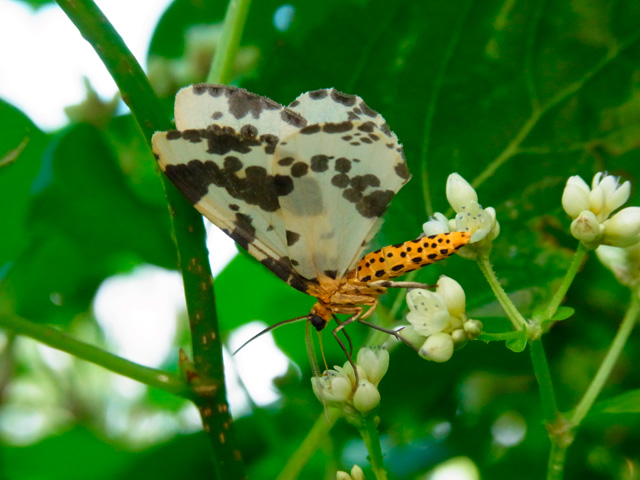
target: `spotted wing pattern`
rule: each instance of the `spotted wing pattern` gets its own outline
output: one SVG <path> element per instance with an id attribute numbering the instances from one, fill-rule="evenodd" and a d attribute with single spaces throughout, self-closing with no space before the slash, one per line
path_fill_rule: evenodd
<path id="1" fill-rule="evenodd" d="M 358 261 L 366 243 L 377 229 L 378 221 L 393 196 L 409 178 L 401 148 L 382 117 L 365 105 L 360 98 L 328 89 L 303 94 L 287 108 L 271 100 L 235 87 L 202 84 L 181 89 L 176 98 L 176 131 L 158 132 L 153 137 L 154 151 L 163 170 L 180 191 L 208 218 L 281 278 L 302 292 L 321 275 L 340 277 Z"/>

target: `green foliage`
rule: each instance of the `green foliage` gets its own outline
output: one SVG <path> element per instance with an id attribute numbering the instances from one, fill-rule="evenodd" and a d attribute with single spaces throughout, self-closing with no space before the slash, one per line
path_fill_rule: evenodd
<path id="1" fill-rule="evenodd" d="M 257 60 L 235 78 L 238 85 L 286 104 L 302 92 L 328 86 L 359 95 L 383 115 L 402 143 L 413 178 L 394 200 L 373 247 L 417 237 L 429 213 L 447 210 L 444 187 L 448 174 L 458 172 L 476 186 L 482 205 L 495 207 L 502 230 L 490 254 L 494 269 L 506 293 L 526 318 L 541 311 L 557 289 L 576 248 L 560 200 L 567 177 L 578 174 L 588 181 L 596 171 L 607 171 L 635 183 L 629 204 L 639 205 L 640 153 L 637 140 L 640 133 L 640 3 L 632 1 L 505 2 L 428 2 L 367 0 L 291 1 L 295 13 L 289 30 L 275 30 L 272 17 L 283 2 L 264 0 L 252 2 L 241 46 L 257 49 Z M 177 262 L 164 195 L 145 139 L 129 114 L 110 119 L 99 127 L 85 123 L 73 123 L 57 132 L 43 133 L 21 111 L 0 100 L 0 158 L 29 139 L 15 161 L 0 167 L 0 305 L 30 320 L 69 328 L 93 321 L 91 303 L 101 282 L 144 263 L 173 269 Z M 416 280 L 434 283 L 443 272 L 459 281 L 466 291 L 468 316 L 485 322 L 485 342 L 472 342 L 445 364 L 428 363 L 402 345 L 392 352 L 389 372 L 381 384 L 380 429 L 389 478 L 419 478 L 443 460 L 462 454 L 474 460 L 484 478 L 540 479 L 545 475 L 548 442 L 537 384 L 526 349 L 526 332 L 513 332 L 485 279 L 473 262 L 453 258 L 420 272 Z M 61 398 L 56 407 L 67 414 L 63 429 L 47 431 L 47 438 L 19 447 L 5 437 L 0 455 L 0 478 L 204 478 L 210 466 L 205 435 L 183 435 L 176 426 L 143 451 L 129 438 L 116 438 L 88 405 L 73 405 L 82 398 Z M 591 255 L 543 337 L 560 410 L 571 410 L 581 398 L 612 341 L 629 302 L 629 293 Z M 301 371 L 278 380 L 283 400 L 267 408 L 256 408 L 234 425 L 251 478 L 275 478 L 297 451 L 323 409 L 311 392 L 303 323 L 276 330 L 276 341 Z M 631 337 L 600 399 L 569 453 L 566 478 L 619 478 L 625 464 L 638 468 L 638 369 L 632 360 L 640 355 L 638 339 Z M 270 324 L 307 313 L 313 300 L 285 285 L 248 255 L 238 255 L 214 281 L 221 332 L 225 339 L 233 329 L 256 319 Z M 222 2 L 176 0 L 161 19 L 150 46 L 150 58 L 182 59 L 185 33 L 193 25 L 222 23 L 226 6 Z M 327 478 L 357 462 L 372 479 L 362 441 L 350 426 L 338 423 L 315 447 L 299 478 Z M 11 375 L 0 375 L 0 392 L 38 376 L 38 365 L 22 361 L 17 349 L 6 348 L 0 360 Z M 184 403 L 153 391 L 140 402 L 151 411 L 176 415 Z M 501 443 L 494 429 L 506 417 L 508 426 L 523 424 L 527 434 L 514 444 Z M 344 357 L 327 330 L 323 338 L 328 365 L 343 364 Z M 348 330 L 356 347 L 365 342 L 366 328 L 355 324 Z M 177 348 L 190 349 L 182 334 L 177 336 L 171 369 L 177 371 Z M 173 91 L 161 99 L 168 115 L 172 112 Z M 382 303 L 391 310 L 396 296 L 391 291 Z"/>

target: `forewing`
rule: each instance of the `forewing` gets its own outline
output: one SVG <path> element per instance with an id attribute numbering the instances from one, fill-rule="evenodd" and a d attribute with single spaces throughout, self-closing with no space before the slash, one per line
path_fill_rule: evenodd
<path id="1" fill-rule="evenodd" d="M 197 209 L 213 223 L 222 229 L 241 246 L 289 284 L 302 291 L 306 291 L 307 281 L 298 275 L 288 258 L 282 216 L 276 213 L 280 210 L 279 196 L 290 192 L 293 186 L 290 178 L 273 176 L 272 167 L 274 146 L 256 137 L 237 135 L 215 125 L 207 129 L 158 132 L 152 137 L 153 148 L 161 168 L 170 180 Z"/>
<path id="2" fill-rule="evenodd" d="M 236 87 L 221 85 L 198 84 L 182 88 L 176 96 L 175 107 L 175 116 L 176 128 L 181 131 L 191 129 L 205 129 L 212 125 L 218 125 L 231 129 L 240 135 L 258 137 L 274 145 L 279 138 L 288 135 L 307 124 L 306 120 L 300 115 L 266 97 L 258 95 Z"/>
<path id="3" fill-rule="evenodd" d="M 338 279 L 352 268 L 362 255 L 365 246 L 378 229 L 378 222 L 394 195 L 410 179 L 400 144 L 393 133 L 381 130 L 373 121 L 344 121 L 339 123 L 311 124 L 288 137 L 283 138 L 276 148 L 275 157 L 277 175 L 291 179 L 293 188 L 290 193 L 280 197 L 281 213 L 286 231 L 288 255 L 302 276 L 310 278 L 323 274 Z"/>
<path id="4" fill-rule="evenodd" d="M 389 130 L 383 117 L 367 105 L 359 96 L 343 93 L 331 88 L 312 91 L 302 94 L 293 102 L 289 105 L 289 109 L 305 118 L 309 124 L 338 123 L 346 121 L 352 121 L 373 122 L 379 129 L 388 132 L 397 143 L 395 136 Z"/>

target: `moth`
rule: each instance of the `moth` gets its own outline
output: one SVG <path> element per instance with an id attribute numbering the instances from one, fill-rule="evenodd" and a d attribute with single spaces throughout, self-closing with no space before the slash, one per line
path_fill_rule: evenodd
<path id="1" fill-rule="evenodd" d="M 152 140 L 153 150 L 161 169 L 182 194 L 208 219 L 281 279 L 293 287 L 316 298 L 316 302 L 307 315 L 276 324 L 305 319 L 320 332 L 338 314 L 350 315 L 332 331 L 339 343 L 345 348 L 337 334 L 345 325 L 357 321 L 387 331 L 366 322 L 387 288 L 425 286 L 411 282 L 397 282 L 394 278 L 449 256 L 469 242 L 469 232 L 453 232 L 414 239 L 401 244 L 388 246 L 363 256 L 364 250 L 379 228 L 381 218 L 393 197 L 410 178 L 402 147 L 382 116 L 373 110 L 358 96 L 345 94 L 331 88 L 305 92 L 286 107 L 268 98 L 232 86 L 199 84 L 180 89 L 175 100 L 175 130 L 155 133 Z"/>

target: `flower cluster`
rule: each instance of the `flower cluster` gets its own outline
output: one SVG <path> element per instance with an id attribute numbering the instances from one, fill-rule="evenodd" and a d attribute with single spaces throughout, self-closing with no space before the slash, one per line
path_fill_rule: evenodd
<path id="1" fill-rule="evenodd" d="M 565 187 L 562 198 L 562 205 L 566 213 L 572 217 L 571 234 L 586 247 L 592 249 L 596 248 L 600 245 L 607 245 L 617 247 L 628 247 L 640 241 L 640 207 L 627 207 L 610 216 L 629 199 L 631 184 L 627 181 L 620 185 L 618 178 L 599 172 L 594 176 L 591 187 L 579 176 L 573 176 L 569 178 Z"/>
<path id="2" fill-rule="evenodd" d="M 346 472 L 342 471 L 338 471 L 336 475 L 336 480 L 365 480 L 364 474 L 362 470 L 358 465 L 354 465 L 350 473 L 350 474 Z"/>
<path id="3" fill-rule="evenodd" d="M 444 362 L 450 359 L 455 348 L 459 348 L 465 345 L 467 341 L 478 337 L 482 330 L 482 323 L 477 320 L 467 319 L 465 312 L 465 295 L 461 286 L 454 280 L 445 276 L 441 276 L 434 292 L 422 289 L 414 289 L 409 291 L 407 295 L 407 301 L 410 311 L 407 316 L 410 325 L 400 330 L 400 335 L 404 341 L 415 347 L 423 358 L 437 362 Z"/>
<path id="4" fill-rule="evenodd" d="M 354 409 L 361 414 L 365 415 L 372 411 L 380 402 L 380 396 L 377 387 L 388 368 L 389 362 L 389 352 L 383 348 L 376 348 L 364 347 L 359 350 L 356 361 L 358 375 L 357 384 L 353 367 L 348 360 L 343 367 L 335 366 L 320 377 L 311 378 L 314 392 L 320 401 L 327 404 L 345 410 L 350 414 Z"/>
<path id="5" fill-rule="evenodd" d="M 491 207 L 484 209 L 478 202 L 477 193 L 469 183 L 456 172 L 448 176 L 446 187 L 446 198 L 456 213 L 454 219 L 448 219 L 442 213 L 435 213 L 428 222 L 423 225 L 424 233 L 430 235 L 452 231 L 467 231 L 472 234 L 470 244 L 461 250 L 458 254 L 464 257 L 473 258 L 480 254 L 488 253 L 494 239 L 500 234 L 500 227 L 496 217 L 495 209 Z"/>

